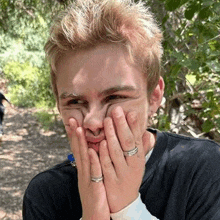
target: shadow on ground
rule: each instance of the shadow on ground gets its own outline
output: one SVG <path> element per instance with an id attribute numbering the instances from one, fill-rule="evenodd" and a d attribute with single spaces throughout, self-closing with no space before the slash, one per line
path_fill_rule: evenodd
<path id="1" fill-rule="evenodd" d="M 33 177 L 40 172 L 55 165 L 60 162 L 66 159 L 66 157 L 69 152 L 69 145 L 60 119 L 50 131 L 44 131 L 33 115 L 34 109 L 14 109 L 7 107 L 4 123 L 4 133 L 0 148 L 0 220 L 18 220 L 22 219 L 22 203 L 24 192 L 28 184 Z"/>

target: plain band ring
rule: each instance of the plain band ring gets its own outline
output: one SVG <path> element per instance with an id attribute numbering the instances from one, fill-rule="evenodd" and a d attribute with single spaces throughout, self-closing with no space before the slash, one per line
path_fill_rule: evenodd
<path id="1" fill-rule="evenodd" d="M 138 149 L 136 146 L 134 149 L 127 151 L 123 151 L 124 156 L 132 156 L 136 154 L 137 154 L 138 150 Z"/>
<path id="2" fill-rule="evenodd" d="M 97 183 L 102 181 L 103 180 L 103 176 L 96 178 L 95 177 L 91 177 L 91 181 L 94 182 L 96 182 Z"/>

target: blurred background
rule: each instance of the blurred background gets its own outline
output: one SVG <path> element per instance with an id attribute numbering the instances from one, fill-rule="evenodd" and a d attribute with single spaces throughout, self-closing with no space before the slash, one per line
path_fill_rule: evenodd
<path id="1" fill-rule="evenodd" d="M 22 198 L 25 188 L 34 175 L 55 164 L 65 159 L 69 151 L 67 138 L 60 118 L 56 108 L 55 100 L 52 93 L 50 82 L 49 67 L 45 59 L 43 48 L 49 34 L 49 29 L 53 17 L 57 15 L 60 10 L 66 8 L 71 1 L 67 0 L 0 0 L 0 89 L 13 105 L 6 104 L 5 117 L 3 122 L 4 132 L 0 145 L 0 219 L 21 219 Z M 166 88 L 162 105 L 153 118 L 151 126 L 159 129 L 192 136 L 212 139 L 220 143 L 220 5 L 220 0 L 152 0 L 146 1 L 162 29 L 164 36 L 163 46 L 164 52 L 162 67 Z"/>

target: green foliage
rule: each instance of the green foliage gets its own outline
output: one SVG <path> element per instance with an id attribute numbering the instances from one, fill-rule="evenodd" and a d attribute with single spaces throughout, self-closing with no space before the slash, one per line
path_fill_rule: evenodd
<path id="1" fill-rule="evenodd" d="M 55 102 L 51 90 L 49 73 L 49 69 L 46 61 L 45 60 L 45 56 L 43 48 L 49 33 L 49 28 L 52 18 L 63 6 L 58 1 L 46 0 L 1 0 L 0 3 L 0 71 L 4 73 L 6 78 L 9 79 L 9 91 L 12 103 L 19 106 L 31 107 L 34 106 L 54 106 Z"/>
<path id="2" fill-rule="evenodd" d="M 160 23 L 162 23 L 162 27 L 165 39 L 163 43 L 164 47 L 164 76 L 166 87 L 165 95 L 167 102 L 164 113 L 158 116 L 163 123 L 161 124 L 167 124 L 163 121 L 165 120 L 164 114 L 168 115 L 172 107 L 172 103 L 177 96 L 184 107 L 186 116 L 190 117 L 195 114 L 202 123 L 200 131 L 207 132 L 214 130 L 220 132 L 219 120 L 220 114 L 220 66 L 219 62 L 220 52 L 220 0 L 182 0 L 178 1 L 172 0 L 154 0 L 148 2 Z M 192 104 L 193 100 L 198 100 L 201 106 L 201 109 L 194 108 Z M 167 117 L 166 119 L 170 124 L 170 117 Z M 170 126 L 164 126 L 166 130 Z"/>
<path id="3" fill-rule="evenodd" d="M 47 106 L 55 106 L 55 101 L 52 94 L 50 85 L 49 74 L 49 68 L 45 65 L 40 68 L 32 66 L 29 62 L 23 63 L 24 64 L 17 62 L 13 61 L 6 64 L 3 70 L 5 74 L 5 76 L 9 81 L 9 93 L 11 102 L 18 106 L 27 107 L 32 107 L 36 105 L 41 106 L 45 105 L 47 102 Z"/>
<path id="4" fill-rule="evenodd" d="M 156 118 L 157 123 L 156 127 L 157 125 L 157 129 L 162 130 L 169 130 L 170 128 L 170 122 L 168 117 L 170 116 L 166 115 L 162 114 L 163 115 L 158 115 Z"/>
<path id="5" fill-rule="evenodd" d="M 44 110 L 40 111 L 34 113 L 35 118 L 36 116 L 37 122 L 38 120 L 44 129 L 45 130 L 50 130 L 50 128 L 54 125 L 55 119 L 56 118 L 54 114 L 48 113 L 48 111 Z"/>

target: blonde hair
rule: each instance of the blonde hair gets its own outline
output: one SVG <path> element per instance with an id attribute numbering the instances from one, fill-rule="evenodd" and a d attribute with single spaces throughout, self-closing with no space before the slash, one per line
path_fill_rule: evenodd
<path id="1" fill-rule="evenodd" d="M 152 15 L 147 7 L 145 7 L 143 2 L 136 3 L 132 0 L 76 0 L 73 4 L 68 7 L 65 11 L 61 12 L 52 25 L 49 38 L 45 46 L 45 51 L 51 67 L 51 74 L 53 90 L 58 101 L 58 94 L 56 86 L 56 64 L 60 56 L 66 52 L 71 50 L 74 51 L 95 47 L 101 44 L 119 44 L 127 48 L 131 58 L 135 63 L 147 77 L 147 84 L 148 94 L 150 94 L 157 85 L 160 75 L 160 62 L 163 51 L 161 46 L 162 34 Z"/>

